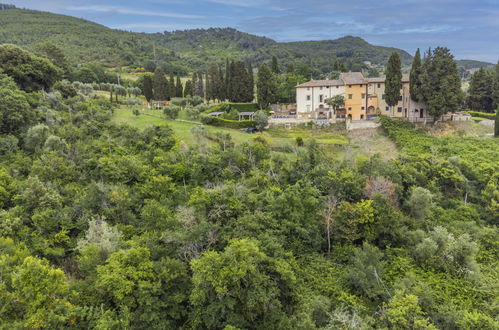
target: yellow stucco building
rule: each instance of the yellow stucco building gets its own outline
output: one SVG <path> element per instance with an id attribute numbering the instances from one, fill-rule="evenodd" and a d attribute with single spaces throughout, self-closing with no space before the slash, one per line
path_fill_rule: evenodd
<path id="1" fill-rule="evenodd" d="M 331 110 L 327 104 L 325 104 L 325 99 L 331 95 L 343 95 L 345 102 L 344 108 L 336 112 L 336 118 L 345 118 L 355 120 L 368 120 L 376 115 L 381 114 L 399 118 L 405 118 L 412 121 L 423 121 L 431 119 L 426 110 L 424 104 L 413 101 L 410 97 L 408 76 L 404 76 L 402 80 L 401 92 L 401 96 L 397 105 L 390 107 L 386 104 L 385 97 L 385 78 L 365 78 L 361 72 L 349 72 L 347 73 L 341 73 L 338 80 L 313 80 L 303 84 L 296 86 L 297 100 L 297 114 L 306 115 L 310 118 L 317 118 L 317 114 L 326 111 Z M 327 90 L 329 93 L 322 92 Z"/>

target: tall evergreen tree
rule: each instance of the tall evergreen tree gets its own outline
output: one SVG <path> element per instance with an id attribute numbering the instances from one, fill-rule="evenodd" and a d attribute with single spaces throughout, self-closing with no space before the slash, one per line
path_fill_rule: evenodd
<path id="1" fill-rule="evenodd" d="M 385 99 L 387 104 L 392 108 L 397 105 L 399 101 L 401 96 L 402 78 L 401 65 L 401 61 L 398 53 L 393 52 L 390 57 L 388 61 L 386 72 L 385 89 Z"/>
<path id="2" fill-rule="evenodd" d="M 495 121 L 494 131 L 494 135 L 495 137 L 499 137 L 499 105 L 496 110 Z"/>
<path id="3" fill-rule="evenodd" d="M 249 94 L 248 87 L 250 83 L 250 78 L 245 64 L 241 61 L 231 62 L 230 87 L 230 95 L 229 100 L 232 102 L 249 102 Z"/>
<path id="4" fill-rule="evenodd" d="M 197 72 L 194 72 L 192 76 L 191 83 L 192 81 L 192 95 L 190 96 L 194 96 L 197 95 L 196 90 L 197 90 L 198 82 L 198 77 Z"/>
<path id="5" fill-rule="evenodd" d="M 261 109 L 265 109 L 271 104 L 276 102 L 277 98 L 277 81 L 276 77 L 267 65 L 268 64 L 262 63 L 259 68 L 257 78 L 257 93 L 258 103 Z"/>
<path id="6" fill-rule="evenodd" d="M 164 73 L 161 69 L 157 68 L 154 73 L 153 76 L 153 92 L 154 100 L 160 101 L 165 100 L 167 100 L 168 96 L 168 92 L 167 83 L 166 77 Z"/>
<path id="7" fill-rule="evenodd" d="M 253 68 L 251 62 L 248 62 L 247 67 L 248 78 L 247 93 L 247 102 L 252 102 L 254 98 L 254 81 Z"/>
<path id="8" fill-rule="evenodd" d="M 494 103 L 494 74 L 481 68 L 477 71 L 471 76 L 470 85 L 468 92 L 469 94 L 467 102 L 469 107 L 473 110 L 478 111 L 488 112 L 492 112 L 495 110 Z"/>
<path id="9" fill-rule="evenodd" d="M 152 76 L 148 74 L 144 76 L 142 88 L 143 93 L 148 103 L 149 102 L 153 99 L 153 81 L 151 77 Z"/>
<path id="10" fill-rule="evenodd" d="M 219 99 L 219 93 L 220 95 L 219 89 L 220 89 L 219 85 L 220 81 L 219 76 L 220 71 L 217 63 L 211 63 L 208 69 L 208 71 L 206 77 L 206 99 L 208 100 L 212 100 Z"/>
<path id="11" fill-rule="evenodd" d="M 233 60 L 231 60 L 229 65 L 228 67 L 228 71 L 226 74 L 227 82 L 226 80 L 227 90 L 227 99 L 232 101 L 235 97 L 234 96 L 234 89 L 235 91 L 234 83 L 235 77 L 234 79 L 235 72 L 234 74 L 235 69 L 235 65 Z"/>
<path id="12" fill-rule="evenodd" d="M 221 66 L 218 66 L 219 73 L 218 74 L 217 92 L 217 96 L 216 98 L 221 101 L 225 100 L 226 98 L 226 91 L 224 75 L 223 71 Z"/>
<path id="13" fill-rule="evenodd" d="M 194 86 L 195 90 L 195 95 L 199 96 L 203 98 L 205 97 L 204 92 L 204 86 L 203 77 L 202 73 L 198 73 L 196 83 Z"/>
<path id="14" fill-rule="evenodd" d="M 192 80 L 188 80 L 185 84 L 183 95 L 184 97 L 193 96 L 193 85 Z"/>
<path id="15" fill-rule="evenodd" d="M 459 73 L 458 68 L 453 56 L 447 48 L 437 47 L 434 51 L 429 51 L 423 62 L 422 71 L 422 92 L 423 100 L 426 104 L 429 114 L 433 116 L 435 121 L 439 119 L 443 114 L 456 111 L 460 108 L 463 97 L 461 89 L 461 79 Z"/>
<path id="16" fill-rule="evenodd" d="M 495 108 L 499 108 L 499 60 L 495 67 L 494 80 L 494 93 L 493 91 L 494 106 Z"/>
<path id="17" fill-rule="evenodd" d="M 422 99 L 421 80 L 421 72 L 422 68 L 421 57 L 419 48 L 418 48 L 414 57 L 411 69 L 410 76 L 410 94 L 412 100 L 417 102 Z"/>
<path id="18" fill-rule="evenodd" d="M 181 76 L 177 76 L 176 81 L 176 91 L 175 96 L 178 97 L 182 97 L 183 95 L 183 88 L 180 77 Z"/>
<path id="19" fill-rule="evenodd" d="M 231 65 L 228 58 L 226 59 L 225 72 L 225 81 L 224 79 L 225 87 L 225 91 L 224 93 L 225 99 L 229 99 L 231 94 L 230 87 L 230 79 Z"/>
<path id="20" fill-rule="evenodd" d="M 176 96 L 176 92 L 175 79 L 173 72 L 170 72 L 169 77 L 169 83 L 168 85 L 169 89 L 169 97 L 170 99 Z"/>
<path id="21" fill-rule="evenodd" d="M 278 61 L 276 57 L 277 56 L 272 56 L 272 63 L 271 67 L 272 71 L 274 74 L 278 74 L 280 73 Z"/>

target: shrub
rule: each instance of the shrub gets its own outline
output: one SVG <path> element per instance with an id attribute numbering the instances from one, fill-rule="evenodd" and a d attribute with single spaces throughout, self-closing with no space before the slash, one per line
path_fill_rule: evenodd
<path id="1" fill-rule="evenodd" d="M 414 256 L 419 263 L 427 265 L 443 271 L 453 273 L 460 276 L 473 279 L 478 275 L 479 269 L 478 265 L 475 260 L 475 256 L 478 251 L 477 243 L 473 242 L 468 234 L 464 234 L 457 237 L 450 233 L 443 227 L 437 227 L 425 237 L 423 236 L 413 250 Z"/>
<path id="2" fill-rule="evenodd" d="M 295 141 L 298 147 L 299 145 L 300 147 L 304 145 L 304 142 L 302 137 L 296 137 Z"/>
<path id="3" fill-rule="evenodd" d="M 237 129 L 242 128 L 255 128 L 256 126 L 256 122 L 252 120 L 241 120 L 243 121 L 230 120 L 218 117 L 207 115 L 202 115 L 201 118 L 201 122 L 204 124 L 220 127 L 233 128 Z"/>
<path id="4" fill-rule="evenodd" d="M 416 187 L 413 191 L 410 197 L 407 202 L 407 206 L 408 206 L 413 217 L 419 220 L 423 220 L 427 218 L 430 214 L 431 210 L 430 209 L 432 205 L 432 200 L 433 196 L 432 196 L 431 192 L 424 188 L 420 187 Z"/>
<path id="5" fill-rule="evenodd" d="M 468 113 L 472 116 L 475 117 L 485 118 L 487 119 L 494 120 L 495 118 L 495 113 L 489 113 L 473 111 L 465 111 Z"/>
<path id="6" fill-rule="evenodd" d="M 259 131 L 263 131 L 263 130 L 268 124 L 268 117 L 265 112 L 259 111 L 254 115 L 254 120 L 256 123 L 256 127 Z"/>
<path id="7" fill-rule="evenodd" d="M 175 105 L 168 105 L 170 106 L 166 106 L 163 110 L 164 115 L 169 118 L 173 120 L 177 118 L 180 111 L 180 107 Z"/>

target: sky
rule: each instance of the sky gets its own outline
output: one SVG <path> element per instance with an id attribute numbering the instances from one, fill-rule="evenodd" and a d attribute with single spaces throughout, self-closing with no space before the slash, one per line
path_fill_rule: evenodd
<path id="1" fill-rule="evenodd" d="M 401 48 L 413 54 L 417 48 L 426 49 L 430 47 L 443 46 L 450 48 L 457 59 L 472 59 L 496 63 L 499 59 L 499 0 L 299 0 L 124 0 L 88 0 L 84 1 L 68 0 L 0 0 L 2 2 L 11 3 L 19 7 L 47 11 L 74 16 L 90 20 L 112 28 L 138 32 L 157 32 L 215 27 L 232 27 L 241 31 L 271 38 L 279 42 L 334 39 L 348 35 L 359 36 L 373 44 Z"/>

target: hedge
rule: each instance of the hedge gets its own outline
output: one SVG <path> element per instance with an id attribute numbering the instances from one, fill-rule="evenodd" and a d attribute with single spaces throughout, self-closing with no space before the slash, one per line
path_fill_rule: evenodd
<path id="1" fill-rule="evenodd" d="M 472 111 L 466 111 L 466 113 L 468 113 L 473 117 L 477 117 L 484 118 L 492 120 L 496 119 L 495 118 L 495 113 L 488 113 Z"/>
<path id="2" fill-rule="evenodd" d="M 225 102 L 212 107 L 205 111 L 205 113 L 218 112 L 219 112 L 219 110 L 222 106 L 227 105 L 234 109 L 235 109 L 239 112 L 255 112 L 259 110 L 258 105 L 255 103 L 237 103 Z"/>
<path id="3" fill-rule="evenodd" d="M 237 129 L 244 128 L 255 128 L 257 123 L 253 120 L 241 120 L 243 121 L 230 120 L 218 117 L 207 115 L 203 115 L 201 118 L 201 122 L 204 124 L 220 127 L 233 128 Z"/>

